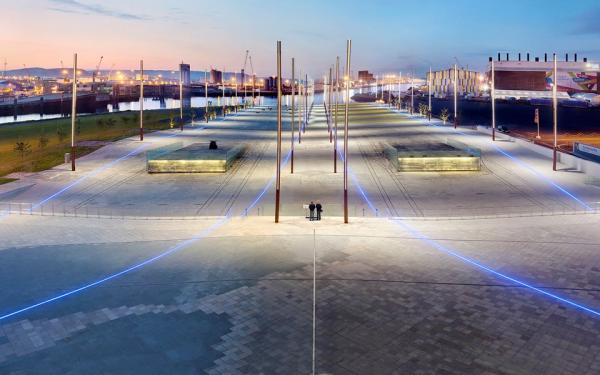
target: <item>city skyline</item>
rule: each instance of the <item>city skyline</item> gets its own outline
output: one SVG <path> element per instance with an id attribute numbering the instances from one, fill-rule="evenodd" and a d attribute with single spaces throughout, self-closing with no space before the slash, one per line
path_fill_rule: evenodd
<path id="1" fill-rule="evenodd" d="M 600 7 L 593 1 L 580 1 L 555 10 L 542 1 L 474 4 L 470 1 L 446 2 L 434 0 L 400 5 L 390 1 L 360 2 L 326 2 L 308 1 L 301 4 L 275 1 L 230 1 L 226 4 L 185 0 L 169 3 L 146 1 L 25 0 L 3 6 L 5 30 L 0 37 L 2 63 L 6 60 L 8 70 L 34 67 L 53 68 L 70 66 L 73 52 L 78 52 L 80 68 L 92 69 L 104 55 L 103 68 L 135 69 L 142 57 L 148 69 L 174 69 L 181 60 L 191 64 L 193 70 L 202 70 L 213 67 L 227 71 L 239 71 L 243 65 L 246 50 L 250 50 L 257 75 L 273 74 L 275 67 L 275 40 L 282 40 L 284 59 L 295 57 L 300 68 L 309 67 L 309 74 L 319 76 L 332 62 L 332 55 L 343 55 L 344 39 L 352 38 L 356 50 L 361 52 L 353 62 L 353 70 L 367 69 L 377 73 L 403 71 L 421 74 L 431 65 L 434 69 L 447 67 L 457 61 L 461 65 L 483 70 L 488 58 L 498 52 L 515 54 L 529 52 L 534 56 L 557 52 L 562 59 L 565 53 L 577 53 L 592 60 L 598 60 L 600 49 L 591 46 L 600 33 L 600 28 L 595 21 L 600 15 Z M 290 68 L 284 63 L 284 74 Z"/>

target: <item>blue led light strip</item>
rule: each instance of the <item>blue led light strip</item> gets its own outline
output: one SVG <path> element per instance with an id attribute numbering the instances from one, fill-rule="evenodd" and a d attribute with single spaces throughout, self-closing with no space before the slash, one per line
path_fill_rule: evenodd
<path id="1" fill-rule="evenodd" d="M 593 208 L 581 199 L 576 196 L 563 187 L 534 168 L 502 148 L 492 142 L 492 147 L 494 147 L 499 153 L 515 162 L 516 163 L 553 187 L 560 192 L 573 200 L 587 210 L 593 210 Z M 466 133 L 457 129 L 441 126 L 434 124 L 430 125 L 436 127 L 452 132 L 453 131 L 464 136 L 474 136 L 474 134 Z"/>
<path id="2" fill-rule="evenodd" d="M 465 256 L 456 251 L 444 246 L 436 241 L 428 237 L 401 220 L 389 220 L 393 223 L 398 225 L 402 228 L 410 233 L 416 238 L 427 243 L 436 249 L 444 253 L 452 256 L 466 263 L 476 267 L 500 278 L 524 287 L 530 290 L 548 297 L 564 304 L 581 310 L 589 313 L 596 317 L 600 317 L 600 311 L 591 308 L 573 301 L 569 299 L 547 291 L 520 280 L 514 277 L 498 271 L 490 267 L 471 258 Z M 348 171 L 353 183 L 365 201 L 374 213 L 376 213 L 375 207 L 362 187 L 354 173 L 352 172 L 350 166 Z M 340 151 L 340 155 L 343 159 L 343 156 Z"/>
<path id="3" fill-rule="evenodd" d="M 9 313 L 0 316 L 0 321 L 16 316 L 31 310 L 62 299 L 94 287 L 131 272 L 185 248 L 191 244 L 205 237 L 228 222 L 231 218 L 230 212 L 232 208 L 230 207 L 223 218 L 198 233 L 191 238 L 181 242 L 169 248 L 163 252 L 153 257 L 131 266 L 120 271 L 66 292 L 46 299 L 37 303 L 21 308 Z M 245 216 L 247 211 L 255 206 L 273 184 L 275 177 L 273 176 L 253 201 L 243 212 L 240 216 Z M 282 167 L 286 165 L 290 158 L 291 154 L 291 149 L 282 163 Z"/>

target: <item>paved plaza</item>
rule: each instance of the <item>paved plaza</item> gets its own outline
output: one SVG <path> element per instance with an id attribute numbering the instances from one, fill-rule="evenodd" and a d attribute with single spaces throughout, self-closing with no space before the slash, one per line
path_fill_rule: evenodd
<path id="1" fill-rule="evenodd" d="M 0 373 L 13 374 L 199 374 L 310 374 L 313 367 L 313 327 L 316 374 L 596 374 L 600 372 L 600 244 L 599 187 L 587 184 L 586 176 L 570 169 L 552 173 L 550 160 L 505 139 L 492 143 L 488 136 L 472 129 L 454 128 L 372 104 L 350 105 L 350 224 L 342 224 L 342 163 L 338 157 L 338 173 L 333 172 L 333 145 L 329 141 L 323 104 L 316 105 L 301 143 L 295 145 L 294 173 L 290 175 L 290 160 L 282 168 L 282 216 L 280 224 L 273 224 L 276 114 L 274 107 L 242 112 L 221 121 L 191 124 L 184 129 L 152 133 L 142 144 L 132 138 L 116 142 L 80 159 L 78 172 L 70 172 L 67 165 L 25 176 L 16 183 L 1 185 L 0 231 Z M 247 152 L 227 173 L 152 175 L 145 173 L 145 151 L 177 142 L 187 145 L 211 140 L 248 144 Z M 382 144 L 441 143 L 455 141 L 482 152 L 481 172 L 396 172 L 382 153 Z M 312 200 L 324 203 L 324 220 L 317 222 L 306 221 L 303 206 Z M 289 112 L 284 111 L 284 158 L 288 155 L 290 140 Z"/>

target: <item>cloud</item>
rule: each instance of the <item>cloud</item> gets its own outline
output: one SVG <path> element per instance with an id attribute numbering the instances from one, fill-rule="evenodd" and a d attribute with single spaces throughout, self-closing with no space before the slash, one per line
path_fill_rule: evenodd
<path id="1" fill-rule="evenodd" d="M 143 15 L 124 12 L 107 8 L 99 4 L 92 4 L 84 3 L 79 0 L 49 0 L 57 6 L 47 8 L 54 11 L 65 13 L 94 14 L 117 18 L 127 20 L 148 20 L 150 17 Z"/>

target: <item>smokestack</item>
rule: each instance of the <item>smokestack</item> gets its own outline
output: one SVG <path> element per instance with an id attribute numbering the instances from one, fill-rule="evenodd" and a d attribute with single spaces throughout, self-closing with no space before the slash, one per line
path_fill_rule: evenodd
<path id="1" fill-rule="evenodd" d="M 490 56 L 488 61 L 491 63 L 493 60 L 494 59 Z"/>
<path id="2" fill-rule="evenodd" d="M 501 59 L 501 55 L 502 54 L 498 53 L 497 60 L 500 61 Z"/>
<path id="3" fill-rule="evenodd" d="M 569 60 L 569 56 L 567 52 L 565 55 L 565 61 L 568 62 Z"/>
<path id="4" fill-rule="evenodd" d="M 578 57 L 576 52 L 574 55 L 574 61 L 577 62 L 578 61 Z"/>
<path id="5" fill-rule="evenodd" d="M 544 56 L 544 62 L 547 62 L 547 53 L 545 53 Z"/>
<path id="6" fill-rule="evenodd" d="M 509 61 L 509 53 L 506 53 L 506 61 Z"/>
<path id="7" fill-rule="evenodd" d="M 583 62 L 587 63 L 588 60 L 587 57 L 584 57 L 583 60 Z"/>
<path id="8" fill-rule="evenodd" d="M 530 59 L 530 54 L 528 51 L 527 56 L 527 60 L 529 63 Z"/>
<path id="9" fill-rule="evenodd" d="M 535 57 L 535 62 L 539 62 L 539 57 Z"/>
<path id="10" fill-rule="evenodd" d="M 521 54 L 519 51 L 518 56 L 518 61 L 521 61 Z"/>

